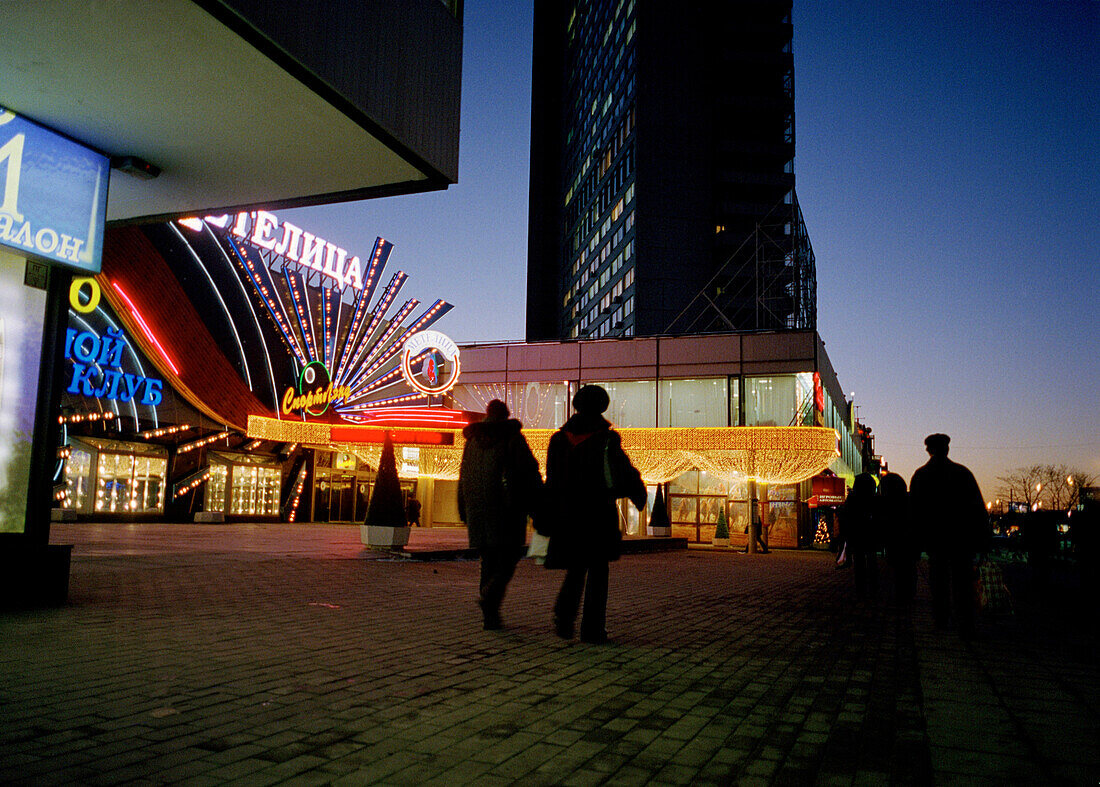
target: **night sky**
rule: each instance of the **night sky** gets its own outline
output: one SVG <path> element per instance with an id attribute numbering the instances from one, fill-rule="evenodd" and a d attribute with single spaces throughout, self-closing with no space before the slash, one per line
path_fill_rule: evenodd
<path id="1" fill-rule="evenodd" d="M 1100 1 L 1079 0 L 855 2 L 795 0 L 796 184 L 817 262 L 818 328 L 845 392 L 855 393 L 858 417 L 873 428 L 878 452 L 907 479 L 926 458 L 922 437 L 938 430 L 952 435 L 951 457 L 973 468 L 987 500 L 996 497 L 998 476 L 1027 464 L 1064 463 L 1100 476 L 1100 98 Z M 523 2 L 467 0 L 465 12 L 460 181 L 444 192 L 279 212 L 365 258 L 378 234 L 396 244 L 389 265 L 411 275 L 402 296 L 449 300 L 457 307 L 436 326 L 458 342 L 520 340 L 524 337 L 530 119 L 531 11 Z"/>

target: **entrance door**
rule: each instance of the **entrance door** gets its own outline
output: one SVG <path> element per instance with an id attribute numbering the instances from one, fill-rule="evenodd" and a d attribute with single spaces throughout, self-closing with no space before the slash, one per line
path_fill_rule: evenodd
<path id="1" fill-rule="evenodd" d="M 331 515 L 332 521 L 354 522 L 355 484 L 355 476 L 349 475 L 333 475 L 333 485 Z"/>

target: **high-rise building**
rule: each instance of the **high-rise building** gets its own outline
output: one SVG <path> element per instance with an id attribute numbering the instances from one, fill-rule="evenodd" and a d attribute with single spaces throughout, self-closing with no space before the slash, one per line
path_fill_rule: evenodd
<path id="1" fill-rule="evenodd" d="M 755 330 L 816 329 L 815 264 L 795 194 L 794 84 L 790 0 L 745 0 L 700 4 L 653 0 L 540 0 L 535 6 L 527 340 L 617 337 Z"/>

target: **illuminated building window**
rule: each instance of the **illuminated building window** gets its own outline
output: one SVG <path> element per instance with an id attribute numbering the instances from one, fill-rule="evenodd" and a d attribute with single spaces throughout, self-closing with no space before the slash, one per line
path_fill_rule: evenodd
<path id="1" fill-rule="evenodd" d="M 64 475 L 66 486 L 66 496 L 63 507 L 84 511 L 87 504 L 91 483 L 91 458 L 92 454 L 88 451 L 74 448 L 66 461 Z"/>
<path id="2" fill-rule="evenodd" d="M 727 403 L 728 389 L 727 378 L 699 379 L 661 380 L 659 384 L 658 413 L 658 427 L 701 427 L 726 426 L 729 408 Z"/>
<path id="3" fill-rule="evenodd" d="M 282 469 L 273 457 L 223 452 L 211 452 L 208 456 L 210 464 L 210 477 L 205 486 L 205 511 L 218 511 L 237 516 L 274 516 L 279 515 Z"/>
<path id="4" fill-rule="evenodd" d="M 165 480 L 167 468 L 167 449 L 151 445 L 84 437 L 72 439 L 73 449 L 65 468 L 65 478 L 68 498 L 64 506 L 80 513 L 111 513 L 128 514 L 163 513 L 165 498 Z"/>
<path id="5" fill-rule="evenodd" d="M 212 512 L 225 512 L 225 492 L 229 469 L 228 465 L 219 463 L 210 465 L 210 477 L 205 485 L 205 497 L 204 510 Z"/>

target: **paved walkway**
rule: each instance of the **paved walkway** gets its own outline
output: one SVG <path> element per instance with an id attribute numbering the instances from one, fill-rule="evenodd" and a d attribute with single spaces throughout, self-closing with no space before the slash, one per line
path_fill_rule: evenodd
<path id="1" fill-rule="evenodd" d="M 848 572 L 834 570 L 827 553 L 777 551 L 759 556 L 704 550 L 628 556 L 613 567 L 609 622 L 614 642 L 606 647 L 559 641 L 549 630 L 549 609 L 560 575 L 523 561 L 505 603 L 506 631 L 484 632 L 474 602 L 478 567 L 475 561 L 419 563 L 362 551 L 355 528 L 335 525 L 54 525 L 53 541 L 76 544 L 67 608 L 0 615 L 0 782 L 31 784 L 507 784 L 1096 784 L 1100 776 L 1100 691 L 1095 636 L 1056 608 L 1027 606 L 1011 619 L 982 622 L 977 643 L 933 630 L 923 598 L 914 613 L 853 601 Z"/>

